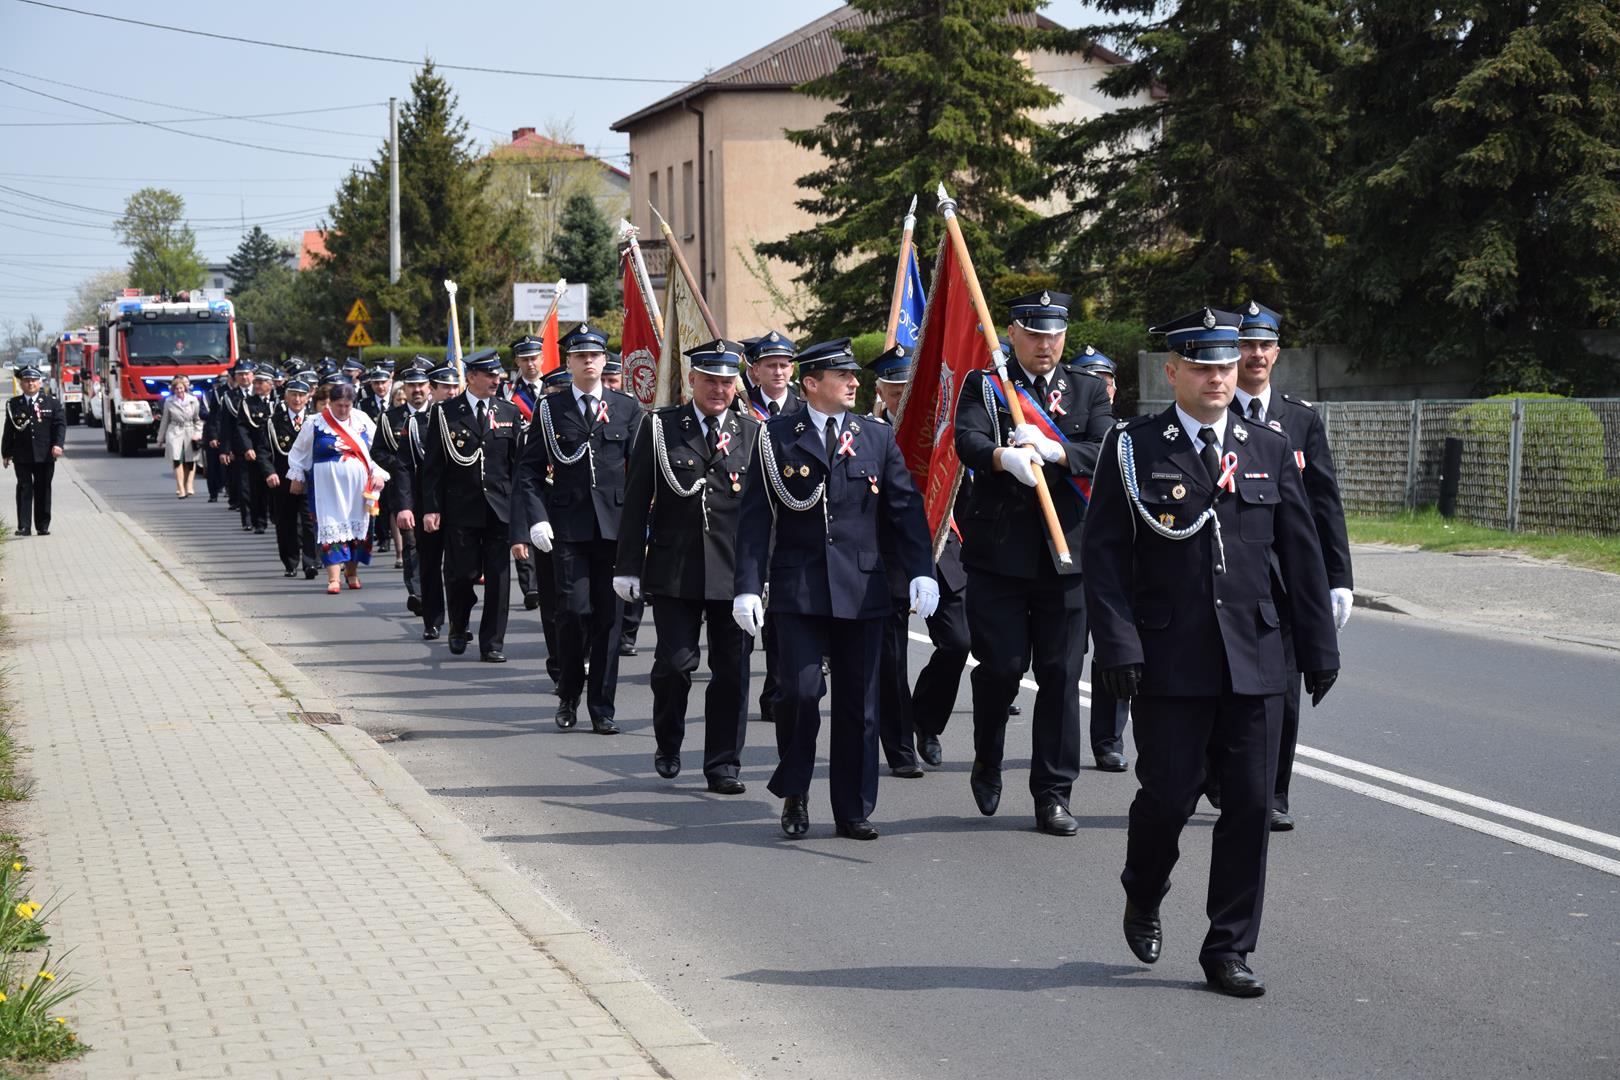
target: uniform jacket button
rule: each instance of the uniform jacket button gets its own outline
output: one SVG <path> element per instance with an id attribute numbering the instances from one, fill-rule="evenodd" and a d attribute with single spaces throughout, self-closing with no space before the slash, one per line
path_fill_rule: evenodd
<path id="1" fill-rule="evenodd" d="M 1223 601 L 1219 599 L 1215 599 L 1215 607 L 1219 608 L 1223 607 Z"/>

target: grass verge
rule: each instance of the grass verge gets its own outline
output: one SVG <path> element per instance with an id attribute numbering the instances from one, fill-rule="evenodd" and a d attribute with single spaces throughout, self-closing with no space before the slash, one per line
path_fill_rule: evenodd
<path id="1" fill-rule="evenodd" d="M 1438 552 L 1473 550 L 1506 550 L 1620 574 L 1620 537 L 1599 537 L 1518 532 L 1493 529 L 1442 517 L 1432 507 L 1423 510 L 1388 516 L 1346 516 L 1351 542 L 1407 545 Z"/>

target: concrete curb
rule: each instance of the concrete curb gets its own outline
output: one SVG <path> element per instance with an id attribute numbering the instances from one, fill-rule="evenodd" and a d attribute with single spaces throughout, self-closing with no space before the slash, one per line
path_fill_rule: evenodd
<path id="1" fill-rule="evenodd" d="M 640 1045 L 654 1065 L 671 1080 L 742 1080 L 745 1073 L 609 948 L 535 890 L 529 881 L 433 796 L 369 734 L 357 727 L 341 724 L 317 727 L 383 797 L 429 839 L 470 884 L 491 899 L 541 952 L 549 956 Z M 110 508 L 94 489 L 80 482 L 65 458 L 58 466 L 108 519 L 126 532 L 150 560 L 204 605 L 218 632 L 264 670 L 302 712 L 338 712 L 337 706 L 312 680 L 258 637 L 230 602 L 215 595 L 196 575 L 179 564 L 164 545 L 128 516 Z"/>
<path id="2" fill-rule="evenodd" d="M 1366 608 L 1372 610 L 1399 614 L 1417 618 L 1434 620 L 1440 618 L 1437 614 L 1424 607 L 1412 603 L 1392 594 L 1375 592 L 1358 588 L 1354 591 L 1354 606 Z"/>

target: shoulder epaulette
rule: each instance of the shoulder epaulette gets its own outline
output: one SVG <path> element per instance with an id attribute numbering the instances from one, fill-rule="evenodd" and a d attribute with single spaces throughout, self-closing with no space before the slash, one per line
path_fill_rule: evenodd
<path id="1" fill-rule="evenodd" d="M 1152 421 L 1157 418 L 1157 414 L 1146 414 L 1119 420 L 1114 424 L 1115 430 L 1126 430 L 1132 428 L 1141 426 Z"/>
<path id="2" fill-rule="evenodd" d="M 1284 392 L 1281 396 L 1290 403 L 1313 409 L 1316 407 L 1313 402 L 1296 397 Z"/>

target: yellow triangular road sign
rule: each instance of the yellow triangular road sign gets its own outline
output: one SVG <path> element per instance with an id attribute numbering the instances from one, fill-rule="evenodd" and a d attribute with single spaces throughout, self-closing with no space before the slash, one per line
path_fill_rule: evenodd
<path id="1" fill-rule="evenodd" d="M 345 321 L 351 323 L 360 323 L 370 321 L 370 316 L 367 307 L 362 299 L 356 299 L 348 313 Z"/>
<path id="2" fill-rule="evenodd" d="M 364 325 L 357 324 L 347 339 L 347 346 L 362 348 L 370 346 L 374 343 Z"/>

